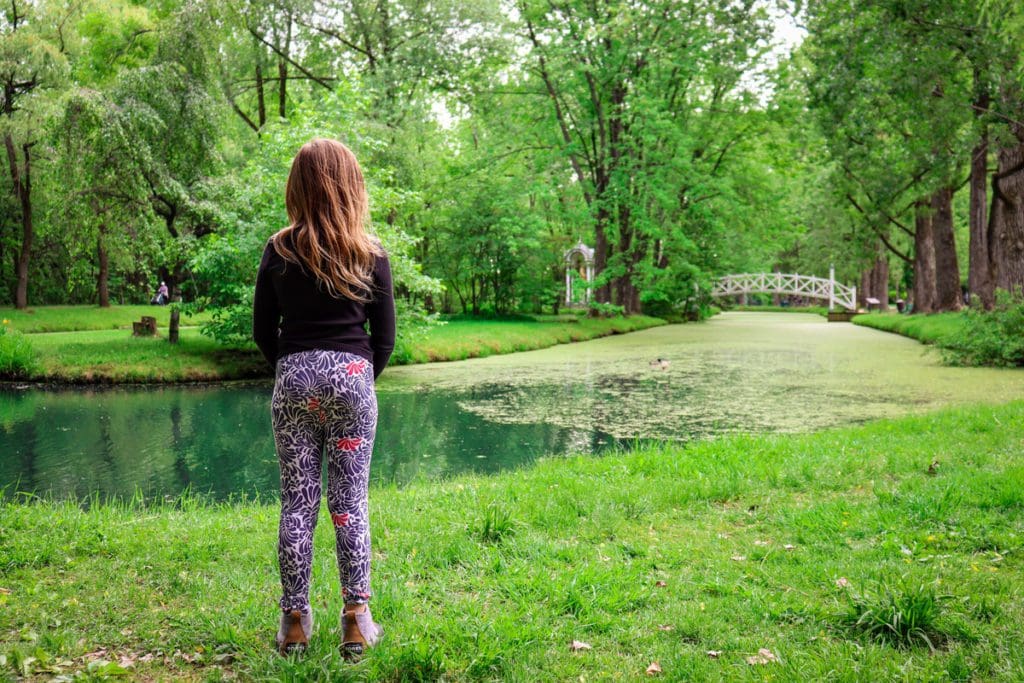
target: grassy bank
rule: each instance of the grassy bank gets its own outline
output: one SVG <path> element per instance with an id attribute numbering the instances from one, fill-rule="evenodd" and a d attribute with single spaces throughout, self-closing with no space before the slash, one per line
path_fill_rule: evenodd
<path id="1" fill-rule="evenodd" d="M 963 313 L 952 312 L 923 315 L 903 315 L 895 313 L 871 313 L 858 315 L 851 321 L 855 324 L 895 333 L 915 339 L 924 343 L 942 346 L 950 341 L 965 329 L 969 322 Z"/>
<path id="2" fill-rule="evenodd" d="M 739 305 L 730 307 L 728 310 L 733 311 L 750 312 L 795 313 L 808 313 L 826 316 L 828 312 L 828 306 L 797 306 L 753 305 Z"/>
<path id="3" fill-rule="evenodd" d="M 42 678 L 82 671 L 139 678 L 327 680 L 610 680 L 639 678 L 656 661 L 665 680 L 1022 680 L 1024 669 L 1018 645 L 1024 638 L 1024 515 L 1024 401 L 1005 406 L 964 409 L 807 435 L 732 437 L 680 447 L 651 448 L 599 458 L 552 458 L 521 472 L 371 490 L 376 615 L 387 631 L 382 645 L 357 665 L 343 664 L 336 651 L 339 600 L 326 510 L 317 531 L 312 600 L 319 623 L 311 651 L 299 661 L 280 660 L 272 651 L 277 585 L 275 550 L 277 510 L 273 503 L 204 504 L 193 499 L 141 508 L 93 501 L 86 512 L 72 504 L 32 502 L 0 506 L 0 675 Z"/>
<path id="4" fill-rule="evenodd" d="M 615 318 L 560 317 L 550 320 L 488 320 L 456 319 L 430 329 L 422 338 L 415 341 L 408 353 L 397 357 L 395 361 L 399 364 L 457 360 L 538 349 L 564 343 L 583 341 L 609 335 L 630 332 L 665 324 L 663 320 L 646 316 L 635 316 Z"/>
<path id="5" fill-rule="evenodd" d="M 155 310 L 165 314 L 168 309 L 153 307 L 115 307 L 109 310 L 92 307 L 56 307 L 58 311 L 40 308 L 20 319 L 7 319 L 9 328 L 22 331 L 44 328 L 85 326 L 85 330 L 60 332 L 31 332 L 25 335 L 36 355 L 35 368 L 24 379 L 64 382 L 158 382 L 211 381 L 270 376 L 270 370 L 253 344 L 237 347 L 225 347 L 201 335 L 196 327 L 182 329 L 180 342 L 176 347 L 166 342 L 165 320 L 158 319 L 160 336 L 153 338 L 133 338 L 130 332 L 130 321 Z M 458 319 L 430 329 L 408 347 L 397 352 L 393 364 L 454 360 L 534 349 L 642 329 L 663 324 L 663 320 L 642 316 L 624 318 L 594 319 L 572 316 L 549 317 L 536 320 L 486 320 Z"/>

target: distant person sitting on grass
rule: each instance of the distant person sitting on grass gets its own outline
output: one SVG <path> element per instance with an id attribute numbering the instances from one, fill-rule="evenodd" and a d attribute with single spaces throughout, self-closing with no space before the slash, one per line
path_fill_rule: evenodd
<path id="1" fill-rule="evenodd" d="M 169 300 L 169 291 L 164 281 L 161 282 L 156 294 L 151 301 L 151 304 L 158 305 L 166 305 Z"/>
<path id="2" fill-rule="evenodd" d="M 282 483 L 278 554 L 282 587 L 280 627 L 276 639 L 282 655 L 306 649 L 314 625 L 309 596 L 314 531 L 321 502 L 321 456 L 327 456 L 327 503 L 333 525 L 344 606 L 341 613 L 342 655 L 357 656 L 376 643 L 382 632 L 369 613 L 371 548 L 367 499 L 370 463 L 377 421 L 375 382 L 389 360 L 395 342 L 395 315 L 389 261 L 379 242 L 367 234 L 368 199 L 361 170 L 352 152 L 338 141 L 317 138 L 302 146 L 293 162 L 286 186 L 285 201 L 290 224 L 268 240 L 258 272 L 254 299 L 253 337 L 276 374 L 270 409 Z"/>

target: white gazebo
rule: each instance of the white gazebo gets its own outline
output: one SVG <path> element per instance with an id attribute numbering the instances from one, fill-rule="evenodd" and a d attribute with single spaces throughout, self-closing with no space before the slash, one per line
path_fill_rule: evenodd
<path id="1" fill-rule="evenodd" d="M 565 266 L 565 276 L 566 292 L 565 305 L 573 305 L 572 278 L 572 271 L 576 270 L 587 284 L 585 290 L 583 303 L 589 303 L 591 295 L 590 285 L 594 277 L 594 250 L 586 245 L 580 240 L 576 245 L 566 251 L 564 258 Z"/>

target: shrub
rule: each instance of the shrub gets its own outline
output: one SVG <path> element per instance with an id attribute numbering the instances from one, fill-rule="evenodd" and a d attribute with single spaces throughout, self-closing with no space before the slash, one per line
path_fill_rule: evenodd
<path id="1" fill-rule="evenodd" d="M 946 361 L 957 365 L 980 366 L 998 366 L 1005 367 L 1024 366 L 1024 296 L 1019 292 L 1013 294 L 1000 290 L 997 294 L 995 307 L 989 312 L 975 307 L 966 312 L 967 324 L 943 343 Z"/>
<path id="2" fill-rule="evenodd" d="M 620 316 L 624 314 L 624 306 L 608 303 L 590 302 L 587 309 L 589 317 L 602 317 L 607 318 Z"/>
<path id="3" fill-rule="evenodd" d="M 18 331 L 10 328 L 5 320 L 0 326 L 0 377 L 9 378 L 21 378 L 30 376 L 36 370 L 36 355 L 35 351 L 26 337 Z"/>

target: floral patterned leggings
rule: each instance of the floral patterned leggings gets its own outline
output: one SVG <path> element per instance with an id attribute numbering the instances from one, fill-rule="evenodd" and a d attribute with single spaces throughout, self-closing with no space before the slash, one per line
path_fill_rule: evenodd
<path id="1" fill-rule="evenodd" d="M 278 551 L 282 587 L 281 610 L 309 611 L 309 591 L 314 533 L 321 501 L 321 455 L 326 452 L 328 477 L 327 501 L 336 536 L 336 550 L 343 596 L 347 603 L 366 603 L 370 596 L 370 537 L 367 500 L 370 463 L 377 420 L 377 406 L 371 362 L 357 355 L 339 351 L 311 350 L 286 355 L 278 360 L 272 402 L 272 421 L 281 479 L 281 510 Z"/>

